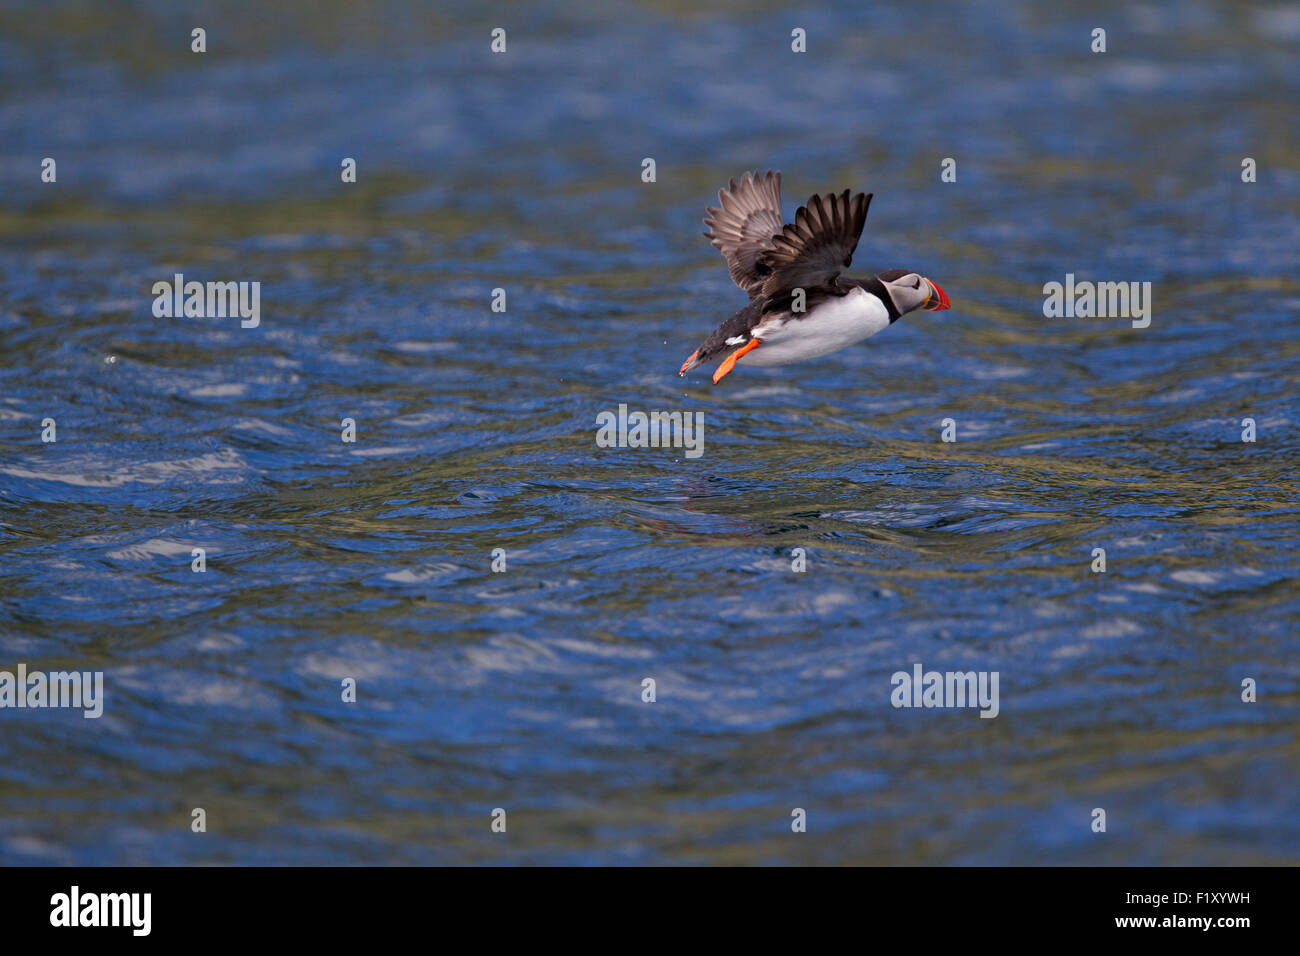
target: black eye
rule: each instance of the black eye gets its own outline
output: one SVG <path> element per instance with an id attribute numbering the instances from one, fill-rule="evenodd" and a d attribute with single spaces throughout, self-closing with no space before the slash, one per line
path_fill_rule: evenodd
<path id="1" fill-rule="evenodd" d="M 919 289 L 920 283 L 919 277 L 914 283 L 913 286 L 914 289 Z"/>

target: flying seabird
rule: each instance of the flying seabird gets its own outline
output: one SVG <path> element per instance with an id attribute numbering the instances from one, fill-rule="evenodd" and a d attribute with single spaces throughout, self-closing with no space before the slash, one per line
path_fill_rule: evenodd
<path id="1" fill-rule="evenodd" d="M 727 355 L 712 377 L 716 384 L 743 358 L 746 364 L 772 367 L 824 356 L 876 334 L 907 313 L 920 308 L 936 311 L 950 308 L 949 298 L 938 284 L 915 272 L 895 268 L 866 279 L 841 277 L 840 272 L 848 267 L 864 226 L 872 193 L 814 195 L 797 210 L 793 223 L 783 223 L 780 195 L 781 173 L 769 171 L 764 177 L 751 171 L 719 192 L 719 207 L 707 207 L 705 236 L 722 252 L 734 281 L 750 295 L 750 303 L 720 325 L 682 365 L 680 375 L 720 355 Z"/>

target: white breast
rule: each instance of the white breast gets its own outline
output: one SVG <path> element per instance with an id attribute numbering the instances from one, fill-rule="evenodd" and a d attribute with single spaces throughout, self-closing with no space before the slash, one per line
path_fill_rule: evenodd
<path id="1" fill-rule="evenodd" d="M 806 315 L 784 322 L 768 321 L 755 328 L 753 333 L 763 343 L 738 360 L 743 364 L 762 366 L 789 364 L 823 356 L 866 339 L 890 325 L 888 311 L 878 297 L 859 288 L 855 288 L 846 295 L 825 300 Z"/>

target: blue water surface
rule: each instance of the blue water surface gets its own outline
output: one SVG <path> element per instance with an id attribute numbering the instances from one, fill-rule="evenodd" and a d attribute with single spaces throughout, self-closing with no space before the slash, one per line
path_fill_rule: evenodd
<path id="1" fill-rule="evenodd" d="M 636 2 L 289 4 L 69 3 L 6 2 L 0 17 L 0 669 L 103 671 L 105 712 L 0 708 L 0 861 L 9 864 L 913 864 L 1242 864 L 1300 860 L 1300 503 L 1297 498 L 1300 7 L 1264 2 L 786 4 Z M 700 232 L 704 208 L 732 175 L 782 169 L 787 218 L 808 194 L 853 187 L 876 194 L 851 274 L 908 267 L 941 282 L 953 308 L 911 314 L 871 341 L 806 364 L 677 377 L 682 360 L 746 299 Z M 1000 713 L 891 707 L 892 673 L 925 669 L 999 672 Z M 261 282 L 261 319 L 155 317 L 152 286 L 180 272 L 188 279 Z M 595 419 L 619 407 L 704 414 L 704 451 L 598 447 Z M 1043 317 L 1043 288 L 1066 278 L 1152 283 L 1152 319 Z M 207 53 L 190 52 L 193 27 L 207 29 Z M 341 182 L 342 158 L 357 160 L 357 182 Z"/>

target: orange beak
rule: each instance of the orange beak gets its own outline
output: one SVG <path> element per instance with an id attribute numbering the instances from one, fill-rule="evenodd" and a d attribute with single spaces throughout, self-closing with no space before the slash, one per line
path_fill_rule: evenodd
<path id="1" fill-rule="evenodd" d="M 950 308 L 950 302 L 945 292 L 938 284 L 931 280 L 925 277 L 925 281 L 930 285 L 932 291 L 930 299 L 923 308 L 928 311 L 936 311 L 945 310 Z"/>

